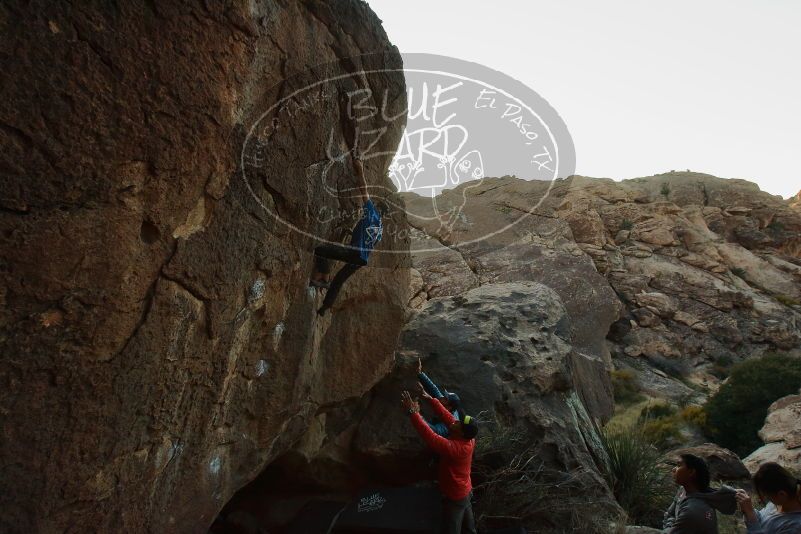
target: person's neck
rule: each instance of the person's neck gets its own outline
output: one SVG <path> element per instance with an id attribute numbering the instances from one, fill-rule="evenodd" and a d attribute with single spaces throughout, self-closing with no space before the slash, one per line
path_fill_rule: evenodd
<path id="1" fill-rule="evenodd" d="M 690 495 L 688 494 L 696 493 L 700 492 L 700 488 L 695 484 L 691 483 L 689 483 L 683 486 L 686 494 Z"/>

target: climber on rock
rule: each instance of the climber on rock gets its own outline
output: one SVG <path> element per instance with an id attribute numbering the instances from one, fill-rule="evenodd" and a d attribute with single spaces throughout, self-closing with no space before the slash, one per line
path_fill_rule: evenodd
<path id="1" fill-rule="evenodd" d="M 361 218 L 352 230 L 350 246 L 328 243 L 317 246 L 314 251 L 315 259 L 315 269 L 310 282 L 310 286 L 320 288 L 326 288 L 327 292 L 321 308 L 316 312 L 322 316 L 332 306 L 343 284 L 351 276 L 361 267 L 367 265 L 369 257 L 374 247 L 381 239 L 383 230 L 381 216 L 369 196 L 362 162 L 357 149 L 352 149 L 352 159 L 354 173 L 358 180 L 358 187 L 360 202 L 362 209 Z M 333 281 L 329 281 L 331 269 L 331 260 L 343 261 L 345 265 L 334 275 Z"/>
<path id="2" fill-rule="evenodd" d="M 421 392 L 425 396 L 426 394 L 438 400 L 452 415 L 454 419 L 460 420 L 464 417 L 459 396 L 455 393 L 445 391 L 444 394 L 423 371 L 422 362 L 418 357 L 417 373 Z M 440 436 L 445 438 L 449 438 L 449 431 L 448 426 L 437 418 L 430 421 L 424 419 L 431 429 Z"/>
<path id="3" fill-rule="evenodd" d="M 433 431 L 421 416 L 419 402 L 413 399 L 408 391 L 403 391 L 401 402 L 403 410 L 408 414 L 415 429 L 429 448 L 441 457 L 438 472 L 439 488 L 443 496 L 444 533 L 459 534 L 462 530 L 463 523 L 466 532 L 476 534 L 475 523 L 471 504 L 472 490 L 471 474 L 472 460 L 478 427 L 475 421 L 469 415 L 457 420 L 439 401 L 426 393 L 422 396 L 429 401 L 433 409 L 449 429 L 449 438 L 444 438 Z"/>

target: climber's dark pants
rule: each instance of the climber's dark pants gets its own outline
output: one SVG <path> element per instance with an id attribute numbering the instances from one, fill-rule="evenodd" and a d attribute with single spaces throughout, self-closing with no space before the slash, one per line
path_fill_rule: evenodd
<path id="1" fill-rule="evenodd" d="M 315 248 L 315 267 L 317 271 L 323 274 L 329 274 L 331 271 L 331 260 L 343 261 L 345 264 L 336 274 L 327 291 L 323 304 L 318 313 L 322 314 L 333 305 L 338 293 L 345 281 L 361 267 L 367 265 L 366 261 L 362 259 L 358 249 L 332 244 L 324 244 Z"/>
<path id="2" fill-rule="evenodd" d="M 471 503 L 472 491 L 467 497 L 460 501 L 453 501 L 447 498 L 443 498 L 443 520 L 444 522 L 442 530 L 443 534 L 461 534 L 463 530 L 471 534 L 475 534 L 476 530 L 474 517 Z"/>

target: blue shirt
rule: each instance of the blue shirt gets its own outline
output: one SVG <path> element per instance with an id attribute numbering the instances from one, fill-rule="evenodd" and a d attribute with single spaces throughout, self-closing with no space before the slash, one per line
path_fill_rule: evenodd
<path id="1" fill-rule="evenodd" d="M 771 502 L 768 505 L 756 514 L 756 521 L 753 523 L 747 523 L 747 530 L 748 534 L 796 534 L 801 532 L 801 512 L 779 513 L 775 506 Z"/>
<path id="2" fill-rule="evenodd" d="M 381 240 L 383 228 L 380 215 L 376 209 L 372 201 L 368 199 L 364 204 L 362 217 L 354 228 L 352 233 L 351 246 L 359 249 L 360 256 L 363 261 L 367 262 L 370 254 L 376 244 Z"/>

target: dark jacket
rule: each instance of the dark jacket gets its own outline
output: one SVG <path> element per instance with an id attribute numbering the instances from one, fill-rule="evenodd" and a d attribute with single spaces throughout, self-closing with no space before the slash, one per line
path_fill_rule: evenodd
<path id="1" fill-rule="evenodd" d="M 686 494 L 683 488 L 679 490 L 673 502 L 665 514 L 663 528 L 666 534 L 718 534 L 716 510 L 727 515 L 733 514 L 737 509 L 737 503 L 735 497 L 735 489 L 724 486 L 718 489 L 710 489 L 704 492 Z"/>

